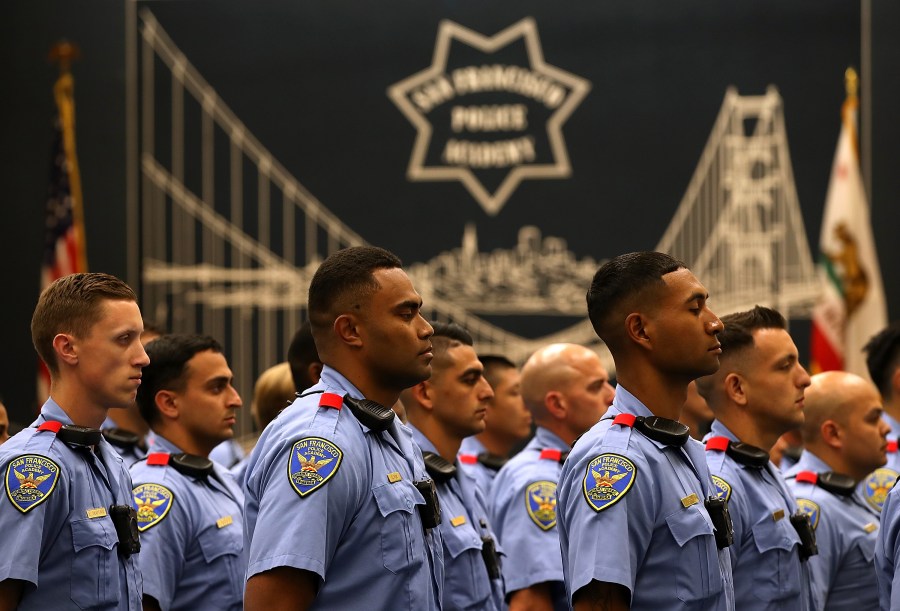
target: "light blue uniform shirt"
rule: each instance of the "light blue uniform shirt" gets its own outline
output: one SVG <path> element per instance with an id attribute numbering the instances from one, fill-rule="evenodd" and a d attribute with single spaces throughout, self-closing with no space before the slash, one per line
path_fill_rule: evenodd
<path id="1" fill-rule="evenodd" d="M 556 492 L 562 465 L 558 459 L 541 457 L 542 450 L 547 449 L 568 452 L 569 446 L 551 431 L 539 426 L 533 439 L 498 472 L 488 506 L 492 522 L 506 553 L 503 566 L 506 595 L 545 582 L 549 582 L 555 611 L 569 610 L 565 591 L 562 559 L 559 549 L 559 536 L 556 524 L 557 497 Z"/>
<path id="2" fill-rule="evenodd" d="M 233 438 L 224 441 L 217 445 L 209 454 L 209 459 L 212 460 L 228 469 L 232 469 L 245 458 L 245 453 L 240 444 Z"/>
<path id="3" fill-rule="evenodd" d="M 888 442 L 887 461 L 885 465 L 877 469 L 858 484 L 857 491 L 861 498 L 871 507 L 880 513 L 889 492 L 900 475 L 900 453 L 897 446 L 898 434 L 900 434 L 900 422 L 884 412 L 881 418 L 890 426 L 891 431 L 887 436 Z"/>
<path id="4" fill-rule="evenodd" d="M 458 454 L 458 467 L 469 474 L 474 477 L 485 498 L 489 498 L 492 483 L 498 471 L 488 467 L 477 460 L 478 454 L 487 453 L 485 446 L 474 436 L 466 437 L 462 442 Z M 474 457 L 477 459 L 473 463 L 470 457 Z"/>
<path id="5" fill-rule="evenodd" d="M 809 609 L 808 569 L 800 559 L 800 538 L 790 521 L 790 516 L 797 512 L 797 505 L 778 468 L 771 462 L 763 468 L 741 464 L 722 451 L 709 450 L 705 453 L 711 476 L 718 485 L 719 495 L 727 499 L 734 530 L 734 544 L 728 548 L 731 553 L 735 595 L 741 609 L 767 611 Z M 707 437 L 725 437 L 732 441 L 740 441 L 725 425 L 715 419 Z"/>
<path id="6" fill-rule="evenodd" d="M 802 510 L 809 515 L 816 534 L 818 554 L 807 559 L 810 574 L 814 608 L 818 610 L 838 611 L 878 609 L 878 591 L 874 567 L 875 543 L 878 537 L 879 513 L 864 503 L 855 495 L 847 497 L 827 491 L 811 482 L 796 482 L 795 475 L 802 470 L 820 473 L 832 471 L 831 467 L 811 452 L 804 450 L 797 464 L 785 473 L 786 481 Z"/>
<path id="7" fill-rule="evenodd" d="M 884 611 L 900 611 L 900 570 L 896 570 L 900 565 L 900 487 L 895 487 L 888 493 L 881 515 L 881 527 L 876 541 L 875 558 L 876 574 L 880 607 Z"/>
<path id="8" fill-rule="evenodd" d="M 444 545 L 444 572 L 443 611 L 492 611 L 501 609 L 503 594 L 502 574 L 500 579 L 490 580 L 482 553 L 482 536 L 490 536 L 494 541 L 498 554 L 502 553 L 496 534 L 492 530 L 487 511 L 487 503 L 473 476 L 458 468 L 456 475 L 448 481 L 436 483 L 442 511 L 442 521 L 439 527 Z M 435 446 L 417 429 L 409 424 L 414 440 L 423 452 L 437 453 Z"/>
<path id="9" fill-rule="evenodd" d="M 137 445 L 120 446 L 110 442 L 110 444 L 113 448 L 123 459 L 124 464 L 128 468 L 136 462 L 146 457 L 146 453 Z M 101 426 L 101 430 L 119 428 L 118 424 L 108 416 Z"/>
<path id="10" fill-rule="evenodd" d="M 160 507 L 166 514 L 150 513 L 150 526 L 141 532 L 142 547 L 139 562 L 143 577 L 143 592 L 158 601 L 163 611 L 239 611 L 243 606 L 244 579 L 247 563 L 244 551 L 242 511 L 244 499 L 243 494 L 230 475 L 219 465 L 214 464 L 214 472 L 205 478 L 182 474 L 170 465 L 149 465 L 144 459 L 131 467 L 137 502 L 145 501 L 140 492 L 147 483 L 165 487 L 172 495 L 171 502 Z M 177 454 L 183 451 L 159 434 L 153 436 L 149 453 Z M 139 519 L 142 529 L 147 523 Z M 144 511 L 153 510 L 149 505 Z"/>
<path id="11" fill-rule="evenodd" d="M 421 454 L 409 430 L 396 419 L 387 430 L 378 433 L 361 424 L 346 405 L 339 409 L 318 406 L 322 393 L 301 396 L 266 427 L 250 457 L 245 478 L 245 538 L 250 551 L 248 577 L 281 566 L 314 572 L 322 580 L 312 609 L 423 611 L 440 608 L 443 562 L 439 528 L 425 530 L 417 508 L 426 501 L 413 482 L 428 479 Z M 328 476 L 315 487 L 296 486 L 290 475 L 294 459 L 315 442 L 332 461 L 316 466 L 319 475 Z M 362 394 L 336 370 L 325 366 L 319 383 L 311 389 L 362 399 Z"/>
<path id="12" fill-rule="evenodd" d="M 713 524 L 703 501 L 715 494 L 705 460 L 703 445 L 689 438 L 683 447 L 671 446 L 650 439 L 630 427 L 612 424 L 612 418 L 621 413 L 649 417 L 654 414 L 620 384 L 614 401 L 604 417 L 577 441 L 562 468 L 558 492 L 559 531 L 567 594 L 571 603 L 572 595 L 592 581 L 621 584 L 631 591 L 631 608 L 637 610 L 734 610 L 730 555 L 726 549 L 717 550 Z"/>
<path id="13" fill-rule="evenodd" d="M 81 608 L 137 611 L 141 610 L 141 581 L 135 554 L 125 559 L 118 554 L 118 536 L 108 509 L 113 505 L 134 505 L 131 495 L 131 480 L 122 460 L 107 441 L 102 440 L 94 450 L 70 448 L 51 431 L 38 431 L 35 427 L 49 420 L 72 425 L 71 419 L 53 399 L 48 399 L 35 422 L 0 446 L 0 468 L 5 480 L 4 499 L 0 499 L 0 532 L 2 536 L 0 559 L 0 580 L 15 579 L 27 581 L 18 610 L 23 611 L 55 611 Z M 30 454 L 48 459 L 58 466 L 58 476 L 52 490 L 40 493 L 43 500 L 33 504 L 24 512 L 14 504 L 10 496 L 18 490 L 15 474 L 28 475 L 27 467 L 16 467 L 17 460 Z M 31 475 L 41 477 L 51 471 L 43 470 Z M 54 478 L 45 479 L 44 490 Z"/>

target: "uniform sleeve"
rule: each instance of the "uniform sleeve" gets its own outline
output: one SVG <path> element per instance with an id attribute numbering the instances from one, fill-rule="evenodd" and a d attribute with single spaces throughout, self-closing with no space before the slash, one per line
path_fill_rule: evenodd
<path id="1" fill-rule="evenodd" d="M 563 582 L 562 558 L 559 549 L 559 536 L 556 521 L 556 484 L 549 480 L 514 478 L 497 479 L 498 486 L 493 487 L 493 499 L 491 507 L 491 520 L 505 552 L 502 570 L 505 583 L 505 592 L 507 596 L 516 591 L 541 583 L 550 581 Z"/>
<path id="2" fill-rule="evenodd" d="M 12 501 L 19 486 L 9 465 L 18 457 L 8 457 L 0 462 L 5 480 L 0 503 L 0 532 L 3 538 L 2 548 L 8 553 L 0 553 L 0 581 L 11 579 L 23 580 L 37 586 L 40 560 L 45 550 L 55 545 L 68 545 L 71 549 L 72 541 L 59 541 L 59 536 L 68 513 L 68 474 L 58 460 L 52 461 L 59 465 L 59 475 L 51 491 L 44 500 L 31 506 L 27 502 L 20 505 L 27 508 L 25 512 Z"/>
<path id="3" fill-rule="evenodd" d="M 248 487 L 257 490 L 258 512 L 250 543 L 248 577 L 278 567 L 285 566 L 317 573 L 323 580 L 343 533 L 349 526 L 363 501 L 372 501 L 370 464 L 367 459 L 368 449 L 362 440 L 330 442 L 341 452 L 340 462 L 319 471 L 319 475 L 328 475 L 327 480 L 312 489 L 301 486 L 302 496 L 292 482 L 290 465 L 296 444 L 290 441 L 280 442 L 278 447 L 264 453 L 263 464 L 257 465 L 251 478 L 258 481 L 248 481 Z M 301 443 L 302 436 L 297 438 L 297 443 Z"/>
<path id="4" fill-rule="evenodd" d="M 198 544 L 192 534 L 192 504 L 184 492 L 169 483 L 166 486 L 172 489 L 172 500 L 168 511 L 162 519 L 140 534 L 141 550 L 138 556 L 138 562 L 143 578 L 143 593 L 156 599 L 163 611 L 170 609 L 183 573 L 185 559 L 188 554 L 188 547 Z M 135 475 L 135 487 L 144 482 Z"/>
<path id="5" fill-rule="evenodd" d="M 633 593 L 638 568 L 650 543 L 654 527 L 653 508 L 660 502 L 649 474 L 641 462 L 637 462 L 632 484 L 624 494 L 620 493 L 615 502 L 603 505 L 599 511 L 590 504 L 584 491 L 586 478 L 593 477 L 590 463 L 601 455 L 601 451 L 587 455 L 570 469 L 564 469 L 558 493 L 566 498 L 562 505 L 560 520 L 564 520 L 567 539 L 567 556 L 569 595 L 572 596 L 593 580 L 623 585 Z"/>

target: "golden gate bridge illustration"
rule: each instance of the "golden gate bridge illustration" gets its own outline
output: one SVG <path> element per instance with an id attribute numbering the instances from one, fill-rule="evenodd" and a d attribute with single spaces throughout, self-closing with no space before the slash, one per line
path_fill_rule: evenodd
<path id="1" fill-rule="evenodd" d="M 236 385 L 248 402 L 256 375 L 283 359 L 291 336 L 304 319 L 309 280 L 323 258 L 341 248 L 368 242 L 325 207 L 250 132 L 176 46 L 149 9 L 129 4 L 135 24 L 129 51 L 130 140 L 138 170 L 129 199 L 140 234 L 130 239 L 129 266 L 139 268 L 141 303 L 145 317 L 166 325 L 170 331 L 210 334 L 222 342 L 236 377 Z M 707 286 L 719 315 L 761 304 L 776 307 L 790 318 L 807 318 L 819 291 L 793 179 L 780 96 L 772 86 L 761 96 L 743 96 L 729 88 L 696 170 L 670 224 L 656 248 L 682 259 Z M 504 330 L 439 290 L 427 264 L 408 265 L 427 306 L 424 315 L 433 320 L 458 322 L 471 332 L 481 353 L 500 353 L 520 362 L 541 345 L 562 340 L 587 345 L 609 358 L 586 318 L 545 337 L 529 338 Z M 473 252 L 473 229 L 467 228 L 462 248 L 433 260 L 486 256 Z M 578 293 L 570 301 L 580 304 L 596 265 L 591 259 Z M 249 410 L 242 410 L 237 433 L 251 431 Z M 185 150 L 196 151 L 199 159 L 185 159 Z M 555 241 L 555 250 L 564 249 L 564 242 Z M 186 124 L 199 116 L 199 127 Z"/>

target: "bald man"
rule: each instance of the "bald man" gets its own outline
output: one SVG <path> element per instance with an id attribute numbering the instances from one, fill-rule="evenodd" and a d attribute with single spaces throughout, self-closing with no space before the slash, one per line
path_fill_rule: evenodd
<path id="1" fill-rule="evenodd" d="M 556 521 L 556 491 L 562 463 L 574 440 L 595 424 L 613 402 L 614 390 L 609 383 L 609 376 L 596 353 L 581 346 L 570 344 L 553 344 L 538 351 L 524 365 L 521 378 L 522 396 L 537 425 L 536 434 L 526 447 L 500 470 L 491 489 L 490 512 L 497 534 L 507 554 L 503 567 L 506 589 L 505 594 L 511 611 L 568 610 Z"/>
<path id="2" fill-rule="evenodd" d="M 796 465 L 786 472 L 787 482 L 796 497 L 799 508 L 809 516 L 816 535 L 818 554 L 808 559 L 814 610 L 877 609 L 878 599 L 873 559 L 880 514 L 854 493 L 857 483 L 877 467 L 885 464 L 888 426 L 882 418 L 882 406 L 878 391 L 871 383 L 851 373 L 832 371 L 813 376 L 811 384 L 805 393 L 805 421 L 801 429 L 805 449 Z"/>

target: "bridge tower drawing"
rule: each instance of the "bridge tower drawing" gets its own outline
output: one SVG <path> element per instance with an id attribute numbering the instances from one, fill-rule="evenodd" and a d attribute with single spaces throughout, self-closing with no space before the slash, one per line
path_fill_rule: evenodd
<path id="1" fill-rule="evenodd" d="M 128 200 L 135 202 L 129 241 L 129 269 L 137 269 L 143 315 L 172 331 L 212 335 L 223 344 L 241 394 L 249 406 L 254 380 L 264 369 L 284 359 L 291 336 L 306 317 L 307 287 L 321 260 L 341 248 L 367 242 L 304 187 L 250 131 L 186 57 L 150 11 L 132 0 L 133 41 L 129 46 L 127 82 L 130 107 L 129 142 L 133 149 L 134 178 Z M 740 96 L 730 89 L 697 169 L 667 231 L 656 248 L 682 258 L 708 286 L 719 314 L 760 303 L 774 306 L 793 316 L 807 316 L 816 293 L 815 275 L 796 196 L 778 93 L 772 88 L 763 96 Z M 482 353 L 502 353 L 519 362 L 546 343 L 566 341 L 592 346 L 613 366 L 586 317 L 558 332 L 538 338 L 523 337 L 492 324 L 443 292 L 425 294 L 426 318 L 457 322 L 469 330 Z M 252 431 L 250 409 L 240 410 L 237 434 Z M 561 261 L 573 260 L 558 248 L 550 253 Z M 534 253 L 519 253 L 519 259 L 534 262 Z M 411 262 L 410 268 L 428 270 L 428 264 Z"/>
<path id="2" fill-rule="evenodd" d="M 820 291 L 796 192 L 784 123 L 782 100 L 776 88 L 771 85 L 762 96 L 740 96 L 734 87 L 728 90 L 708 141 L 685 194 L 657 248 L 684 261 L 708 288 L 716 312 L 721 315 L 750 308 L 757 304 L 776 308 L 789 318 L 807 318 Z"/>

